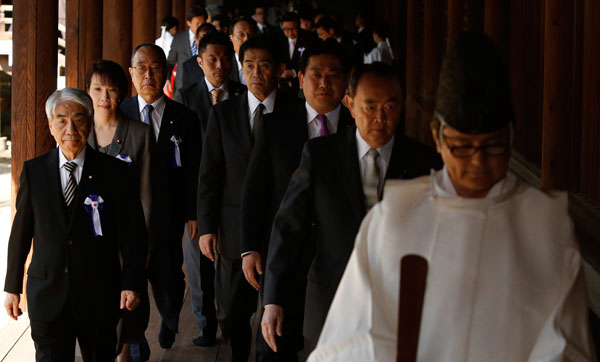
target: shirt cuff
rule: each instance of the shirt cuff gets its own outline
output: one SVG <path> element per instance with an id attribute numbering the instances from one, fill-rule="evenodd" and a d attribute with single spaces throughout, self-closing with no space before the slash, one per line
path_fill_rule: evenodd
<path id="1" fill-rule="evenodd" d="M 244 256 L 254 252 L 256 251 L 248 251 L 241 254 L 242 259 Z"/>

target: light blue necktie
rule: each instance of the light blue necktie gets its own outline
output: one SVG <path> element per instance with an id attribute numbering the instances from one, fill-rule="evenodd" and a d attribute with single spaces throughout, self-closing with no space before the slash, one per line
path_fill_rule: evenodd
<path id="1" fill-rule="evenodd" d="M 196 41 L 193 41 L 192 44 L 191 48 L 191 52 L 192 56 L 197 56 L 197 46 Z"/>
<path id="2" fill-rule="evenodd" d="M 143 122 L 147 124 L 152 126 L 152 115 L 151 117 L 152 112 L 154 109 L 152 105 L 151 104 L 147 104 L 143 109 Z"/>

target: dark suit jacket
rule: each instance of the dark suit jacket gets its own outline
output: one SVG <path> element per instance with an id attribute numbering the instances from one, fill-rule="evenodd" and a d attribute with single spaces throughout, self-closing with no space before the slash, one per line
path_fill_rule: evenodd
<path id="1" fill-rule="evenodd" d="M 236 59 L 235 60 L 235 55 L 234 58 L 232 60 L 232 67 L 231 71 L 229 75 L 229 80 L 241 84 L 241 81 L 239 72 Z"/>
<path id="2" fill-rule="evenodd" d="M 33 250 L 26 289 L 29 311 L 29 317 L 33 320 L 47 322 L 57 320 L 69 297 L 75 317 L 92 325 L 116 323 L 119 313 L 120 290 L 140 291 L 145 287 L 144 266 L 147 244 L 142 208 L 124 163 L 99 153 L 87 146 L 81 178 L 72 205 L 71 217 L 69 219 L 62 191 L 59 169 L 59 148 L 24 163 L 18 192 L 15 216 L 9 242 L 5 292 L 22 293 L 24 266 L 33 241 Z M 84 200 L 92 194 L 99 195 L 104 201 L 100 216 L 103 235 L 95 238 L 91 214 L 85 210 Z"/>
<path id="3" fill-rule="evenodd" d="M 203 75 L 201 79 L 196 83 L 188 87 L 180 89 L 175 96 L 175 100 L 183 104 L 195 112 L 200 120 L 202 133 L 204 136 L 207 126 L 209 113 L 212 108 L 211 98 Z M 236 97 L 246 91 L 246 86 L 234 81 L 229 80 L 227 85 L 228 89 L 228 99 Z"/>
<path id="4" fill-rule="evenodd" d="M 203 70 L 199 65 L 197 61 L 197 57 L 192 56 L 183 63 L 181 70 L 178 66 L 176 78 L 181 76 L 182 83 L 181 88 L 178 88 L 178 90 L 188 87 L 199 82 L 204 79 L 204 74 Z"/>
<path id="5" fill-rule="evenodd" d="M 255 147 L 248 168 L 242 194 L 241 217 L 241 239 L 240 252 L 256 251 L 260 252 L 263 259 L 263 265 L 266 260 L 268 245 L 273 219 L 288 186 L 290 179 L 300 162 L 303 147 L 308 138 L 307 110 L 304 102 L 299 102 L 296 107 L 288 109 L 283 112 L 270 114 L 264 117 L 263 135 L 256 138 Z M 354 126 L 354 120 L 346 107 L 342 105 L 338 122 L 338 133 Z"/>
<path id="6" fill-rule="evenodd" d="M 299 270 L 297 257 L 307 242 L 314 240 L 314 255 L 308 276 L 304 329 L 305 337 L 313 341 L 317 341 L 332 300 L 353 248 L 355 237 L 366 211 L 356 144 L 355 127 L 334 135 L 316 138 L 307 142 L 304 148 L 300 165 L 293 175 L 274 220 L 266 266 L 264 304 L 277 304 L 285 307 L 291 303 L 286 297 L 293 294 L 295 273 Z M 411 178 L 427 174 L 431 167 L 441 167 L 441 162 L 434 150 L 397 133 L 387 171 L 386 178 Z M 309 234 L 314 233 L 314 238 Z"/>
<path id="7" fill-rule="evenodd" d="M 187 30 L 177 33 L 174 37 L 171 46 L 170 51 L 167 58 L 167 63 L 171 66 L 171 70 L 174 65 L 177 65 L 178 73 L 175 80 L 175 91 L 183 86 L 183 77 L 179 76 L 180 70 L 183 70 L 183 63 L 192 57 L 189 36 L 189 30 L 185 29 Z"/>
<path id="8" fill-rule="evenodd" d="M 149 231 L 150 239 L 150 247 L 154 255 L 160 255 L 160 248 L 168 248 L 174 243 L 181 243 L 181 239 L 185 221 L 196 219 L 196 194 L 201 146 L 202 142 L 199 121 L 195 113 L 179 103 L 165 97 L 166 105 L 161 123 L 159 136 L 151 152 L 152 165 L 151 170 L 152 206 Z M 139 109 L 138 96 L 124 100 L 120 108 L 126 116 L 135 120 L 139 120 Z M 175 167 L 175 147 L 171 139 L 172 135 L 180 138 L 181 142 L 179 146 L 181 158 L 181 167 Z"/>
<path id="9" fill-rule="evenodd" d="M 289 49 L 289 45 L 288 38 L 284 35 L 279 36 L 279 50 L 283 53 L 281 53 L 287 69 L 292 69 L 296 71 L 296 74 L 299 70 L 299 63 L 301 55 L 303 51 L 312 41 L 312 37 L 309 32 L 304 30 L 300 31 L 296 41 L 294 49 L 293 55 L 290 59 Z"/>
<path id="10" fill-rule="evenodd" d="M 152 129 L 147 125 L 142 122 L 131 119 L 121 113 L 118 117 L 118 122 L 112 142 L 107 147 L 106 154 L 110 156 L 116 157 L 120 155 L 121 159 L 129 157 L 131 161 L 128 168 L 130 174 L 138 189 L 146 221 L 146 225 L 149 225 L 149 221 L 151 205 L 150 162 L 150 150 L 154 142 L 154 135 Z M 98 150 L 93 126 L 87 139 L 88 143 L 93 149 Z"/>
<path id="11" fill-rule="evenodd" d="M 240 237 L 240 208 L 242 187 L 247 167 L 253 148 L 253 144 L 248 116 L 248 99 L 247 92 L 243 92 L 239 97 L 220 102 L 210 112 L 201 161 L 198 188 L 198 229 L 200 235 L 209 234 L 219 234 L 218 249 L 219 253 L 230 258 L 240 258 Z M 282 93 L 278 93 L 275 104 L 275 113 L 287 106 L 293 100 Z"/>

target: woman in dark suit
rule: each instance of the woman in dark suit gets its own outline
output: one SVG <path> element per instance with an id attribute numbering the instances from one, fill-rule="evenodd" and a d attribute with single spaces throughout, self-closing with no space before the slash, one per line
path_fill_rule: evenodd
<path id="1" fill-rule="evenodd" d="M 151 143 L 154 139 L 152 128 L 148 125 L 142 122 L 128 118 L 120 110 L 120 103 L 128 94 L 128 81 L 125 73 L 119 64 L 108 60 L 98 60 L 90 66 L 87 72 L 85 83 L 86 89 L 93 101 L 94 115 L 94 121 L 87 141 L 89 145 L 98 151 L 114 157 L 129 164 L 129 169 L 138 187 L 147 227 L 149 225 L 151 196 L 150 183 L 150 155 Z M 142 337 L 148 323 L 149 313 L 148 295 L 143 292 L 140 298 L 142 302 L 139 308 L 134 312 L 125 312 L 118 328 L 119 348 L 125 355 L 129 354 L 129 343 L 137 344 Z M 136 350 L 133 354 L 140 354 Z"/>

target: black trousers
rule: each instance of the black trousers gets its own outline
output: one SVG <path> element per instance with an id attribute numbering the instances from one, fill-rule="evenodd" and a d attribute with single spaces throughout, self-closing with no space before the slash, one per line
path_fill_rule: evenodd
<path id="1" fill-rule="evenodd" d="M 228 339 L 232 352 L 232 361 L 237 362 L 247 362 L 250 352 L 252 336 L 250 321 L 252 314 L 256 311 L 258 295 L 256 290 L 246 281 L 242 269 L 242 258 L 229 258 L 218 254 L 216 262 L 215 285 L 215 292 L 218 306 L 217 313 L 217 318 L 224 338 Z"/>
<path id="2" fill-rule="evenodd" d="M 113 362 L 117 356 L 116 347 L 117 340 L 116 333 L 117 318 L 106 318 L 98 323 L 94 323 L 74 316 L 70 300 L 65 305 L 60 315 L 55 321 L 47 322 L 30 320 L 31 334 L 35 346 L 37 362 L 62 362 L 75 361 L 75 341 L 78 341 L 84 362 Z M 94 316 L 85 316 L 93 320 Z"/>

